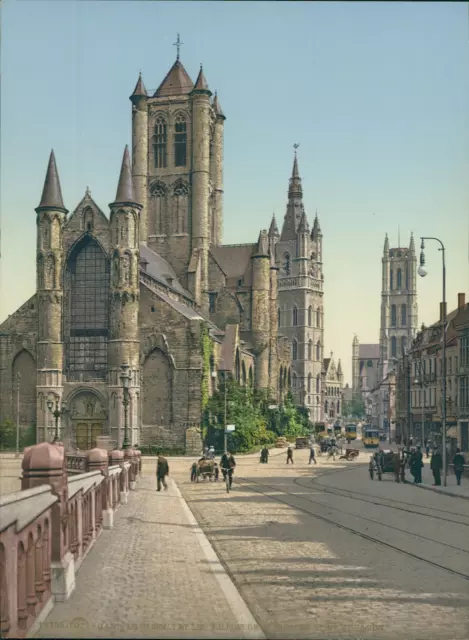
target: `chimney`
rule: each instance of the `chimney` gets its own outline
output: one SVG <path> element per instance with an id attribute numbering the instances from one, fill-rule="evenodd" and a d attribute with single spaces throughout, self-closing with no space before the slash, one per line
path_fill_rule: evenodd
<path id="1" fill-rule="evenodd" d="M 458 309 L 461 309 L 465 307 L 466 302 L 465 297 L 465 293 L 458 293 Z"/>
<path id="2" fill-rule="evenodd" d="M 446 303 L 441 302 L 440 305 L 440 322 L 443 322 L 444 318 L 446 314 Z"/>

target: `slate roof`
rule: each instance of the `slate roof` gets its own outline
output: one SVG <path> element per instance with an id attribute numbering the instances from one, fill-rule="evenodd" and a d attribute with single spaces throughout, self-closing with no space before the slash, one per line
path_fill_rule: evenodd
<path id="1" fill-rule="evenodd" d="M 359 359 L 380 359 L 380 348 L 379 344 L 359 344 Z"/>
<path id="2" fill-rule="evenodd" d="M 146 245 L 141 243 L 140 246 L 140 259 L 145 259 L 147 263 L 146 268 L 146 272 L 151 276 L 168 287 L 192 300 L 193 298 L 191 294 L 186 290 L 181 285 L 172 266 L 163 258 L 158 254 L 151 250 Z M 172 280 L 171 285 L 166 277 L 168 277 Z"/>
<path id="3" fill-rule="evenodd" d="M 189 94 L 193 89 L 194 85 L 190 77 L 179 59 L 177 59 L 173 65 L 156 91 L 153 97 L 164 97 Z"/>
<path id="4" fill-rule="evenodd" d="M 245 274 L 246 270 L 249 265 L 253 249 L 258 245 L 255 244 L 242 244 L 238 245 L 234 245 L 214 246 L 210 248 L 210 252 L 222 269 L 228 278 L 241 277 Z"/>
<path id="5" fill-rule="evenodd" d="M 64 206 L 59 178 L 55 158 L 54 150 L 52 150 L 50 154 L 43 190 L 41 200 L 38 208 L 46 208 L 55 209 L 67 212 Z"/>

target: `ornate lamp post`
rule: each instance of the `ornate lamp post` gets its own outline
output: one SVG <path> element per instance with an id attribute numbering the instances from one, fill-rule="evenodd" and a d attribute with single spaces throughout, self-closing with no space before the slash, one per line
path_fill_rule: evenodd
<path id="1" fill-rule="evenodd" d="M 443 319 L 443 335 L 442 358 L 442 439 L 443 477 L 443 486 L 447 486 L 447 461 L 446 438 L 446 421 L 447 415 L 446 388 L 447 384 L 446 361 L 446 327 L 447 323 L 446 304 L 446 277 L 445 248 L 443 242 L 437 238 L 433 237 L 421 237 L 421 244 L 420 265 L 418 272 L 421 277 L 425 277 L 428 273 L 425 267 L 424 244 L 424 240 L 434 240 L 440 244 L 439 252 L 442 251 L 442 275 Z"/>
<path id="2" fill-rule="evenodd" d="M 131 447 L 128 438 L 128 417 L 129 395 L 129 388 L 131 376 L 128 363 L 121 365 L 122 372 L 120 378 L 122 384 L 123 390 L 123 398 L 122 402 L 124 409 L 124 438 L 122 446 L 123 449 L 127 449 Z"/>
<path id="3" fill-rule="evenodd" d="M 65 414 L 66 410 L 66 404 L 62 402 L 62 408 L 59 407 L 59 401 L 57 398 L 55 405 L 55 410 L 53 410 L 54 404 L 53 400 L 49 399 L 47 402 L 47 406 L 50 412 L 53 416 L 55 420 L 55 434 L 54 438 L 53 443 L 57 443 L 60 442 L 58 422 L 60 417 Z"/>

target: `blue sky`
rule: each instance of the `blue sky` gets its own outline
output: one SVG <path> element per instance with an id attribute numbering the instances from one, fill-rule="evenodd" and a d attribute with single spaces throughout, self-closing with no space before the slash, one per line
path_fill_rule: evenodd
<path id="1" fill-rule="evenodd" d="M 342 360 L 347 381 L 351 376 L 351 341 L 356 331 L 362 343 L 378 341 L 382 250 L 385 231 L 396 246 L 399 226 L 402 245 L 411 235 L 438 235 L 448 246 L 448 306 L 454 308 L 458 291 L 469 293 L 469 27 L 467 3 L 107 2 L 55 2 L 4 0 L 2 13 L 1 172 L 2 242 L 0 320 L 10 314 L 35 291 L 35 218 L 50 148 L 55 148 L 65 204 L 72 211 L 89 184 L 93 197 L 105 212 L 114 197 L 123 148 L 130 140 L 130 96 L 141 68 L 147 89 L 156 88 L 175 59 L 175 35 L 180 32 L 182 41 L 181 60 L 194 80 L 201 61 L 212 91 L 217 90 L 227 119 L 225 129 L 225 243 L 255 241 L 260 228 L 267 228 L 274 210 L 280 223 L 283 218 L 294 143 L 300 143 L 299 156 L 306 210 L 311 222 L 317 208 L 324 236 L 326 350 Z M 419 281 L 419 323 L 437 320 L 441 286 L 441 259 L 436 244 L 427 248 L 428 277 Z"/>

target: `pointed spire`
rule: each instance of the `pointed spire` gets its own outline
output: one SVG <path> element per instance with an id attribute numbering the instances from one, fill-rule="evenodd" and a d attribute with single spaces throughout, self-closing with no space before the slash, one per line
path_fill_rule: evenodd
<path id="1" fill-rule="evenodd" d="M 90 199 L 91 199 L 91 192 L 88 186 L 86 188 L 85 194 L 85 198 Z"/>
<path id="2" fill-rule="evenodd" d="M 304 233 L 309 233 L 309 225 L 306 216 L 305 212 L 303 211 L 298 228 L 298 232 L 299 234 Z"/>
<path id="3" fill-rule="evenodd" d="M 209 90 L 208 84 L 205 77 L 203 70 L 203 66 L 204 65 L 200 64 L 200 69 L 194 86 L 194 90 Z"/>
<path id="4" fill-rule="evenodd" d="M 411 232 L 411 235 L 409 247 L 409 252 L 414 253 L 415 253 L 415 244 L 413 234 L 413 232 Z"/>
<path id="5" fill-rule="evenodd" d="M 388 257 L 389 253 L 389 242 L 388 235 L 386 232 L 385 238 L 383 252 L 384 257 Z"/>
<path id="6" fill-rule="evenodd" d="M 342 371 L 341 360 L 340 358 L 338 361 L 337 369 L 337 373 L 338 375 L 342 375 Z"/>
<path id="7" fill-rule="evenodd" d="M 133 185 L 129 150 L 127 144 L 124 151 L 118 186 L 115 201 L 113 204 L 118 203 L 138 204 L 135 201 Z"/>
<path id="8" fill-rule="evenodd" d="M 220 105 L 218 98 L 217 92 L 215 92 L 215 95 L 212 104 L 213 110 L 214 108 L 215 113 L 218 118 L 226 119 Z"/>
<path id="9" fill-rule="evenodd" d="M 317 210 L 316 209 L 311 236 L 312 240 L 317 240 L 318 238 L 321 234 L 321 229 L 319 221 L 318 214 Z"/>
<path id="10" fill-rule="evenodd" d="M 252 257 L 270 257 L 269 249 L 267 232 L 264 230 L 262 230 L 259 235 L 257 245 L 254 246 Z"/>
<path id="11" fill-rule="evenodd" d="M 148 97 L 148 95 L 142 78 L 142 74 L 140 71 L 137 83 L 133 92 L 130 98 L 132 100 L 133 98 Z"/>
<path id="12" fill-rule="evenodd" d="M 274 212 L 272 219 L 269 230 L 269 237 L 278 237 L 279 235 L 278 227 L 276 221 L 275 214 Z"/>
<path id="13" fill-rule="evenodd" d="M 276 270 L 278 271 L 279 269 L 276 264 L 275 257 L 275 247 L 271 247 L 270 254 L 270 269 L 272 270 Z"/>
<path id="14" fill-rule="evenodd" d="M 302 191 L 301 178 L 299 177 L 297 153 L 298 143 L 294 145 L 294 159 L 292 173 L 289 182 L 287 210 L 285 215 L 280 238 L 283 241 L 296 239 L 300 221 L 304 212 L 304 208 L 302 200 L 303 193 Z"/>
<path id="15" fill-rule="evenodd" d="M 68 212 L 63 203 L 60 182 L 57 169 L 54 151 L 52 148 L 50 155 L 41 200 L 38 209 L 44 208 L 60 210 L 66 213 Z"/>
<path id="16" fill-rule="evenodd" d="M 298 144 L 294 144 L 294 159 L 291 179 L 290 180 L 289 192 L 288 194 L 289 198 L 302 198 L 302 188 L 301 179 L 299 175 L 298 164 L 297 152 Z"/>

